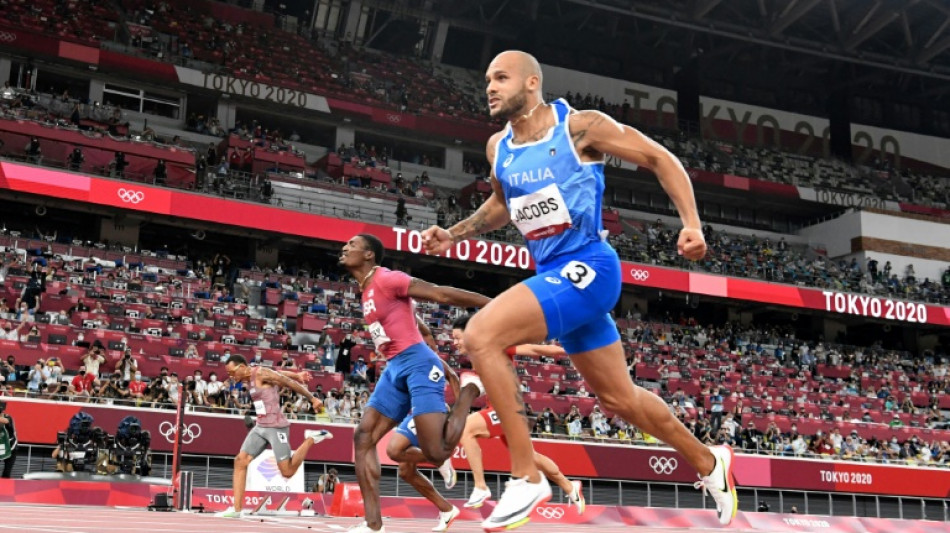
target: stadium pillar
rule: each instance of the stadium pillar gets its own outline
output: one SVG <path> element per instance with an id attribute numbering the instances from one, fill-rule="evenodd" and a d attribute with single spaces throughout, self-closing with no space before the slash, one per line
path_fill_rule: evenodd
<path id="1" fill-rule="evenodd" d="M 343 31 L 344 41 L 354 41 L 360 33 L 359 30 L 360 19 L 363 12 L 363 6 L 361 0 L 352 0 L 349 5 Z"/>
<path id="2" fill-rule="evenodd" d="M 479 64 L 487 66 L 492 59 L 493 48 L 494 44 L 494 39 L 492 35 L 489 34 L 484 36 L 484 38 L 481 53 L 481 59 Z"/>
<path id="3" fill-rule="evenodd" d="M 677 116 L 679 129 L 692 136 L 697 136 L 701 134 L 700 128 L 701 122 L 700 87 L 699 58 L 695 54 L 684 64 L 682 68 L 674 73 L 674 85 L 677 92 Z"/>
<path id="4" fill-rule="evenodd" d="M 851 162 L 853 157 L 851 136 L 850 97 L 846 90 L 840 89 L 831 93 L 828 99 L 828 112 L 830 133 L 829 154 L 824 154 L 835 157 L 847 162 Z"/>
<path id="5" fill-rule="evenodd" d="M 445 151 L 445 159 L 446 171 L 452 174 L 460 174 L 463 170 L 463 153 L 461 149 L 449 147 Z"/>
<path id="6" fill-rule="evenodd" d="M 447 36 L 447 34 L 449 27 L 449 23 L 443 20 L 438 20 L 436 31 L 432 45 L 430 58 L 433 62 L 440 63 L 442 58 Z"/>
<path id="7" fill-rule="evenodd" d="M 104 217 L 100 219 L 100 227 L 99 242 L 108 240 L 111 243 L 119 243 L 124 245 L 133 247 L 139 242 L 140 226 L 139 220 L 131 218 L 124 214 L 120 214 L 114 217 Z"/>
<path id="8" fill-rule="evenodd" d="M 341 126 L 336 127 L 336 136 L 334 148 L 344 145 L 348 146 L 355 142 L 355 132 L 354 128 L 347 126 Z"/>
<path id="9" fill-rule="evenodd" d="M 104 102 L 104 88 L 105 82 L 101 80 L 94 79 L 90 81 L 89 92 L 89 100 L 92 102 Z"/>
<path id="10" fill-rule="evenodd" d="M 236 124 L 236 104 L 230 99 L 218 99 L 216 117 L 222 126 L 229 130 L 234 128 Z"/>
<path id="11" fill-rule="evenodd" d="M 11 72 L 12 68 L 12 61 L 7 58 L 0 58 L 0 81 L 6 81 L 10 79 Z"/>

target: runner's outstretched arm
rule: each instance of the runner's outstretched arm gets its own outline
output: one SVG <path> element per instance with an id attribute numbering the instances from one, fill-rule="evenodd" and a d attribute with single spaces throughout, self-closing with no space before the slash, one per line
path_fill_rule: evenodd
<path id="1" fill-rule="evenodd" d="M 262 382 L 290 389 L 308 399 L 313 406 L 315 412 L 319 412 L 323 402 L 317 398 L 301 383 L 291 378 L 269 369 L 260 368 L 259 375 Z"/>
<path id="2" fill-rule="evenodd" d="M 430 301 L 442 304 L 447 304 L 465 308 L 475 307 L 480 308 L 488 304 L 491 300 L 490 298 L 481 294 L 453 287 L 436 285 L 417 278 L 412 278 L 408 290 L 408 295 L 413 298 Z"/>

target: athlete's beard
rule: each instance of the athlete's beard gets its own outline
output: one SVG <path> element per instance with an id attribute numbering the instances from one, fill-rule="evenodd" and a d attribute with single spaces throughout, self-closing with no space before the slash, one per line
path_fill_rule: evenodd
<path id="1" fill-rule="evenodd" d="M 512 98 L 496 111 L 495 116 L 503 119 L 509 121 L 517 118 L 527 111 L 525 111 L 527 103 L 526 93 L 522 92 Z"/>

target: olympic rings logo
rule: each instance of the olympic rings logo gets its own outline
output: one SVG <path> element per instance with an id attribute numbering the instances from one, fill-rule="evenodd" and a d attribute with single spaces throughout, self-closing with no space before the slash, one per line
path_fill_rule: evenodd
<path id="1" fill-rule="evenodd" d="M 389 121 L 393 123 L 400 123 L 401 121 L 401 116 L 397 114 L 394 114 L 390 113 L 386 115 L 388 120 Z"/>
<path id="2" fill-rule="evenodd" d="M 14 42 L 17 38 L 17 34 L 15 33 L 4 31 L 0 31 L 0 41 L 9 43 Z"/>
<path id="3" fill-rule="evenodd" d="M 118 188 L 117 193 L 118 197 L 124 202 L 128 203 L 137 204 L 144 200 L 145 196 L 144 192 L 122 188 Z"/>
<path id="4" fill-rule="evenodd" d="M 651 276 L 649 271 L 633 268 L 630 272 L 631 275 L 635 281 L 646 281 Z"/>
<path id="5" fill-rule="evenodd" d="M 184 426 L 181 442 L 184 444 L 189 444 L 198 438 L 199 438 L 202 432 L 201 427 L 196 423 Z M 173 443 L 177 429 L 173 423 L 166 420 L 159 425 L 159 432 L 169 443 Z"/>
<path id="6" fill-rule="evenodd" d="M 677 469 L 678 465 L 677 459 L 673 457 L 667 457 L 651 456 L 649 459 L 649 465 L 656 474 L 661 474 L 670 475 Z"/>
<path id="7" fill-rule="evenodd" d="M 547 519 L 551 519 L 556 520 L 560 519 L 564 516 L 565 512 L 562 508 L 558 507 L 537 507 L 535 510 L 538 514 Z"/>

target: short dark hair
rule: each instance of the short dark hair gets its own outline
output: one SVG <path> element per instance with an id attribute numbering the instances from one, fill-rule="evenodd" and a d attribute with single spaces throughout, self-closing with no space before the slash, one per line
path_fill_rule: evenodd
<path id="1" fill-rule="evenodd" d="M 467 313 L 456 318 L 452 325 L 453 329 L 459 329 L 464 331 L 472 315 Z"/>
<path id="2" fill-rule="evenodd" d="M 384 258 L 385 249 L 380 239 L 374 235 L 366 233 L 358 234 L 358 236 L 367 242 L 369 250 L 373 252 L 374 256 L 374 260 L 377 265 L 381 265 Z"/>
<path id="3" fill-rule="evenodd" d="M 236 355 L 231 355 L 228 359 L 226 363 L 233 363 L 237 366 L 243 365 L 247 365 L 246 359 L 242 355 L 234 354 Z"/>

